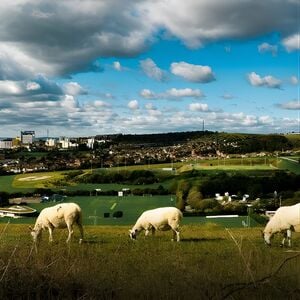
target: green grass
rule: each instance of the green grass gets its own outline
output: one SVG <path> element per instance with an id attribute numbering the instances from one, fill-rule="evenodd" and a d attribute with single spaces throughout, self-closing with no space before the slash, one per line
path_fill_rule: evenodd
<path id="1" fill-rule="evenodd" d="M 296 174 L 300 174 L 300 168 L 299 157 L 288 157 L 284 158 L 281 158 L 280 163 L 279 165 L 281 169 L 290 171 Z"/>
<path id="2" fill-rule="evenodd" d="M 132 189 L 141 188 L 156 188 L 161 184 L 166 187 L 168 187 L 170 176 L 178 175 L 183 172 L 190 171 L 194 169 L 206 172 L 225 171 L 252 172 L 269 172 L 273 171 L 276 165 L 276 160 L 273 158 L 246 158 L 240 159 L 233 158 L 229 159 L 215 159 L 192 161 L 185 163 L 164 164 L 118 167 L 107 169 L 96 169 L 92 172 L 114 172 L 124 170 L 133 171 L 131 170 L 148 169 L 154 171 L 162 181 L 158 183 L 147 185 L 109 184 L 84 184 L 65 181 L 65 174 L 73 171 L 64 171 L 48 172 L 30 173 L 7 176 L 0 176 L 0 182 L 1 190 L 12 193 L 13 192 L 31 192 L 38 188 L 50 188 L 58 190 L 65 189 L 73 191 L 80 190 L 95 190 L 96 188 L 100 188 L 104 191 L 113 190 L 120 190 L 125 187 L 128 187 Z M 176 173 L 168 171 L 164 171 L 163 168 L 167 168 L 172 166 L 176 169 Z M 38 180 L 25 180 L 29 177 L 34 177 Z"/>
<path id="3" fill-rule="evenodd" d="M 274 244 L 271 248 L 264 245 L 258 229 L 226 229 L 213 225 L 183 225 L 181 231 L 182 241 L 178 243 L 170 242 L 171 232 L 160 232 L 154 237 L 139 236 L 136 242 L 129 240 L 127 226 L 85 226 L 85 242 L 79 246 L 77 242 L 79 235 L 76 229 L 70 246 L 65 244 L 66 230 L 58 230 L 54 232 L 54 243 L 48 244 L 46 232 L 36 252 L 32 244 L 26 225 L 0 224 L 0 299 L 7 299 L 205 299 L 299 299 L 300 265 L 300 254 L 289 252 L 279 247 L 279 237 L 274 238 Z M 298 252 L 300 245 L 299 234 L 295 234 L 293 250 Z"/>
<path id="4" fill-rule="evenodd" d="M 42 172 L 40 173 L 31 173 L 19 174 L 15 176 L 12 184 L 14 188 L 36 188 L 53 187 L 53 182 L 56 181 L 61 180 L 65 177 L 62 172 Z"/>
<path id="5" fill-rule="evenodd" d="M 128 196 L 124 197 L 110 196 L 94 196 L 88 197 L 84 196 L 68 197 L 66 202 L 76 202 L 82 208 L 83 214 L 83 223 L 86 225 L 125 225 L 131 227 L 136 221 L 143 211 L 159 207 L 170 206 L 175 206 L 175 196 L 169 195 L 167 196 L 144 196 Z M 243 227 L 242 223 L 247 221 L 247 216 L 239 216 L 241 217 L 208 219 L 204 217 L 183 217 L 183 224 L 199 224 L 212 223 L 223 227 L 227 227 L 231 228 L 236 227 Z M 15 219 L 7 218 L 0 218 L 0 223 L 6 223 L 8 220 L 12 223 L 18 224 L 21 223 L 34 224 L 35 218 L 26 217 L 26 218 Z M 58 204 L 54 202 L 44 203 L 30 204 L 29 206 L 39 211 L 46 207 Z M 113 213 L 117 211 L 123 211 L 123 217 L 119 218 L 114 218 Z M 259 225 L 253 220 L 251 220 L 251 225 L 255 226 Z M 105 219 L 104 213 L 109 213 L 110 217 Z"/>

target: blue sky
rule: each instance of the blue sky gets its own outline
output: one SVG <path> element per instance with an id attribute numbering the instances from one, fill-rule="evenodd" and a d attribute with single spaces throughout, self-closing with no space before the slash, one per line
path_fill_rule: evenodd
<path id="1" fill-rule="evenodd" d="M 127 133 L 150 133 L 201 130 L 204 120 L 206 130 L 233 132 L 262 133 L 282 133 L 299 131 L 299 111 L 300 2 L 295 0 L 267 0 L 263 1 L 239 0 L 224 1 L 218 0 L 153 0 L 130 1 L 126 0 L 97 1 L 89 0 L 83 1 L 17 0 L 9 4 L 0 4 L 0 137 L 20 135 L 20 130 L 35 130 L 37 136 L 45 136 L 48 131 L 51 136 L 90 136 L 98 134 Z"/>

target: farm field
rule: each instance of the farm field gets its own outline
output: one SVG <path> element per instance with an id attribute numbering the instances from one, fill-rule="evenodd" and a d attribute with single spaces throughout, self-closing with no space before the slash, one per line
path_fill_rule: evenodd
<path id="1" fill-rule="evenodd" d="M 128 240 L 128 226 L 85 226 L 85 242 L 80 245 L 76 242 L 79 237 L 77 230 L 70 245 L 65 244 L 66 232 L 62 230 L 54 232 L 54 242 L 49 245 L 46 233 L 36 251 L 32 244 L 25 224 L 0 224 L 0 299 L 159 299 L 299 299 L 300 267 L 300 235 L 295 233 L 293 247 L 289 249 L 279 247 L 279 237 L 274 238 L 272 247 L 267 247 L 262 241 L 259 228 L 227 229 L 214 225 L 182 225 L 182 240 L 179 244 L 170 241 L 171 232 L 160 232 L 154 237 L 139 236 L 137 241 Z"/>

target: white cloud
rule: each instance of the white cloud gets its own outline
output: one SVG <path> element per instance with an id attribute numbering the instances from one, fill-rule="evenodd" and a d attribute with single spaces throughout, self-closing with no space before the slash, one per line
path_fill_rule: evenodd
<path id="1" fill-rule="evenodd" d="M 247 75 L 249 81 L 252 86 L 265 86 L 271 88 L 280 88 L 281 86 L 281 80 L 278 79 L 270 75 L 263 77 L 254 72 L 252 72 Z"/>
<path id="2" fill-rule="evenodd" d="M 62 101 L 61 102 L 61 106 L 67 110 L 68 111 L 72 111 L 77 110 L 77 109 L 79 105 L 77 100 L 71 95 L 65 95 Z"/>
<path id="3" fill-rule="evenodd" d="M 22 85 L 18 82 L 6 80 L 2 81 L 0 81 L 0 95 L 7 95 L 11 96 L 20 95 L 23 93 L 23 89 Z"/>
<path id="4" fill-rule="evenodd" d="M 170 34 L 180 39 L 190 47 L 198 47 L 208 42 L 220 40 L 237 39 L 259 36 L 276 31 L 286 34 L 290 33 L 299 25 L 299 15 L 296 14 L 300 2 L 294 1 L 280 1 L 276 0 L 254 1 L 247 1 L 233 0 L 229 1 L 207 0 L 170 0 L 166 1 L 144 1 L 140 4 L 145 11 L 147 11 L 148 22 L 165 29 Z"/>
<path id="5" fill-rule="evenodd" d="M 157 93 L 157 94 L 152 91 L 148 89 L 143 89 L 140 93 L 141 96 L 147 99 L 167 99 L 174 100 L 178 99 L 179 100 L 183 98 L 188 98 L 186 97 L 198 99 L 204 97 L 204 96 L 203 92 L 199 89 L 184 88 L 182 89 L 172 88 L 162 93 Z"/>
<path id="6" fill-rule="evenodd" d="M 40 1 L 26 0 L 0 2 L 0 80 L 23 80 L 33 78 L 39 73 L 49 76 L 66 75 L 91 70 L 99 70 L 99 66 L 92 63 L 99 57 L 133 57 L 143 52 L 150 45 L 156 41 L 156 37 L 162 32 L 167 36 L 174 36 L 189 46 L 198 47 L 208 42 L 229 39 L 254 37 L 276 31 L 285 36 L 289 36 L 282 41 L 289 51 L 299 49 L 299 34 L 293 34 L 298 25 L 299 18 L 297 14 L 298 2 L 293 0 L 283 2 L 278 0 L 250 1 L 185 0 L 152 1 L 148 0 L 135 1 L 125 0 L 98 1 L 90 0 L 55 1 L 49 0 Z M 162 78 L 158 71 L 154 78 Z"/>
<path id="7" fill-rule="evenodd" d="M 26 85 L 26 90 L 31 91 L 35 91 L 40 89 L 41 87 L 38 83 L 34 82 L 28 82 Z"/>
<path id="8" fill-rule="evenodd" d="M 290 80 L 291 84 L 296 85 L 299 83 L 299 80 L 297 76 L 291 76 Z"/>
<path id="9" fill-rule="evenodd" d="M 296 34 L 294 34 L 282 40 L 282 43 L 287 50 L 289 52 L 297 50 L 300 50 L 300 34 L 298 33 Z"/>
<path id="10" fill-rule="evenodd" d="M 234 96 L 232 94 L 228 93 L 224 93 L 221 97 L 224 99 L 229 100 L 234 98 Z"/>
<path id="11" fill-rule="evenodd" d="M 166 95 L 170 97 L 179 98 L 187 97 L 200 98 L 204 96 L 204 94 L 198 89 L 192 89 L 190 88 L 180 89 L 173 88 L 166 91 Z"/>
<path id="12" fill-rule="evenodd" d="M 148 58 L 139 62 L 143 71 L 147 76 L 154 79 L 158 81 L 162 81 L 166 80 L 166 75 L 164 71 L 158 67 L 152 59 Z"/>
<path id="13" fill-rule="evenodd" d="M 175 62 L 171 64 L 171 72 L 175 75 L 180 76 L 187 80 L 188 81 L 202 83 L 207 83 L 215 80 L 215 77 L 212 71 L 211 67 L 207 66 L 197 65 L 191 64 L 184 62 Z"/>
<path id="14" fill-rule="evenodd" d="M 291 101 L 277 105 L 283 109 L 290 110 L 300 110 L 300 101 L 294 100 L 295 101 Z"/>
<path id="15" fill-rule="evenodd" d="M 63 89 L 66 94 L 75 96 L 77 95 L 86 94 L 87 92 L 76 82 L 70 82 L 65 84 L 64 83 Z"/>
<path id="16" fill-rule="evenodd" d="M 141 96 L 145 98 L 152 99 L 156 97 L 155 95 L 151 90 L 147 89 L 143 89 L 140 93 Z"/>
<path id="17" fill-rule="evenodd" d="M 258 119 L 259 123 L 263 124 L 267 125 L 265 124 L 270 124 L 272 125 L 274 120 L 273 119 L 273 118 L 267 115 L 262 116 L 258 117 Z"/>
<path id="18" fill-rule="evenodd" d="M 276 56 L 277 55 L 278 47 L 276 45 L 272 45 L 268 43 L 265 42 L 263 43 L 258 46 L 258 50 L 260 53 L 264 53 L 268 52 L 272 53 L 273 56 Z"/>
<path id="19" fill-rule="evenodd" d="M 149 110 L 156 110 L 157 108 L 152 104 L 154 103 L 146 103 L 145 106 L 146 109 Z"/>
<path id="20" fill-rule="evenodd" d="M 128 102 L 128 108 L 130 108 L 132 110 L 138 110 L 139 108 L 139 104 L 137 100 L 130 100 L 132 101 Z"/>
<path id="21" fill-rule="evenodd" d="M 115 70 L 120 71 L 122 70 L 122 67 L 119 61 L 115 61 L 114 63 L 113 61 L 113 67 Z"/>
<path id="22" fill-rule="evenodd" d="M 192 111 L 198 111 L 207 112 L 208 110 L 208 105 L 204 103 L 192 103 L 190 104 L 189 105 L 189 110 Z"/>

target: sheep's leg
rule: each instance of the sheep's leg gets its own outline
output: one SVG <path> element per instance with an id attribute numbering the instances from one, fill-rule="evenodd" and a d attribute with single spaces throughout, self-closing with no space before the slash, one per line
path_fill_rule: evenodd
<path id="1" fill-rule="evenodd" d="M 288 246 L 291 247 L 291 241 L 292 231 L 289 229 L 288 229 L 286 234 L 287 236 L 288 242 Z"/>
<path id="2" fill-rule="evenodd" d="M 81 223 L 78 223 L 78 227 L 80 232 L 81 239 L 80 237 L 79 243 L 82 243 L 84 235 L 83 231 L 83 227 Z"/>
<path id="3" fill-rule="evenodd" d="M 155 229 L 152 225 L 150 225 L 146 228 L 145 229 L 145 236 L 148 236 L 151 230 L 152 234 L 152 236 L 154 232 L 152 232 L 156 230 Z"/>
<path id="4" fill-rule="evenodd" d="M 285 244 L 285 240 L 287 239 L 288 243 L 288 247 L 291 247 L 291 237 L 292 231 L 289 229 L 285 230 L 287 231 L 283 231 L 283 237 L 282 241 L 280 245 L 282 248 Z"/>
<path id="5" fill-rule="evenodd" d="M 280 246 L 283 247 L 285 246 L 285 241 L 287 237 L 287 231 L 282 231 L 283 238 L 281 242 Z"/>
<path id="6" fill-rule="evenodd" d="M 175 229 L 172 228 L 173 236 L 172 241 L 175 241 L 175 237 L 177 242 L 181 241 L 180 240 L 180 234 L 179 230 Z"/>
<path id="7" fill-rule="evenodd" d="M 68 237 L 66 241 L 67 243 L 70 242 L 73 232 L 73 229 L 71 224 L 69 223 L 67 223 L 68 233 Z"/>
<path id="8" fill-rule="evenodd" d="M 156 235 L 155 234 L 155 228 L 153 227 L 151 228 L 152 236 Z"/>
<path id="9" fill-rule="evenodd" d="M 51 226 L 48 227 L 49 235 L 49 241 L 50 243 L 53 242 L 53 230 Z"/>

